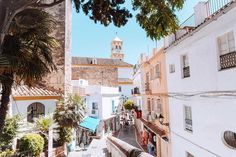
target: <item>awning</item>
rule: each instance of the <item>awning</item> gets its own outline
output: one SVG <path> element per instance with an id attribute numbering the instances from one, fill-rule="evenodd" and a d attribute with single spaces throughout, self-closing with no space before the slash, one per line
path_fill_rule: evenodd
<path id="1" fill-rule="evenodd" d="M 87 129 L 91 130 L 91 131 L 95 132 L 97 127 L 99 124 L 100 120 L 95 118 L 90 117 L 86 117 L 79 125 L 80 126 Z"/>

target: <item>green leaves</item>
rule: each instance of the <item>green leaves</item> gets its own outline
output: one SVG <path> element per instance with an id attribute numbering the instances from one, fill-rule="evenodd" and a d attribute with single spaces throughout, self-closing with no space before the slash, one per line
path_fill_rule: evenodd
<path id="1" fill-rule="evenodd" d="M 30 155 L 31 156 L 36 156 L 41 155 L 39 154 L 43 151 L 44 145 L 44 141 L 43 137 L 42 137 L 38 134 L 37 134 L 30 133 L 25 135 L 20 139 L 19 144 L 19 151 L 26 156 Z"/>
<path id="2" fill-rule="evenodd" d="M 125 100 L 124 107 L 126 110 L 129 110 L 133 109 L 134 102 L 131 100 L 127 100 L 126 102 Z"/>
<path id="3" fill-rule="evenodd" d="M 10 27 L 8 34 L 5 37 L 3 45 L 3 56 L 0 61 L 4 59 L 3 57 L 8 58 L 7 59 L 9 64 L 8 69 L 12 74 L 13 72 L 16 82 L 24 81 L 24 83 L 30 86 L 42 79 L 42 77 L 54 70 L 56 70 L 56 67 L 53 61 L 52 55 L 53 49 L 59 46 L 55 38 L 50 35 L 54 27 L 55 23 L 54 19 L 47 13 L 43 11 L 35 9 L 27 9 L 17 14 Z"/>
<path id="4" fill-rule="evenodd" d="M 16 136 L 18 128 L 19 130 L 19 125 L 20 117 L 18 116 L 13 116 L 15 117 L 7 118 L 6 121 L 5 126 L 4 126 L 2 135 L 0 137 L 0 147 L 5 146 L 10 146 L 12 142 L 12 141 Z"/>
<path id="5" fill-rule="evenodd" d="M 149 37 L 153 40 L 159 39 L 171 33 L 174 33 L 178 28 L 178 20 L 175 14 L 175 11 L 181 9 L 184 3 L 184 0 L 133 0 L 132 2 L 133 6 L 133 10 L 138 12 L 136 16 L 137 21 L 142 28 L 146 31 L 148 37 Z M 132 17 L 131 13 L 125 7 L 121 7 L 125 2 L 125 0 L 73 0 L 75 5 L 76 11 L 78 12 L 82 9 L 83 12 L 92 20 L 96 23 L 99 22 L 107 27 L 111 23 L 119 27 L 124 25 L 127 23 L 128 19 Z"/>
<path id="6" fill-rule="evenodd" d="M 179 28 L 178 25 L 178 20 L 174 12 L 176 9 L 180 9 L 183 7 L 184 1 L 185 0 L 163 0 L 159 1 L 153 0 L 133 0 L 133 5 L 135 10 L 139 10 L 139 12 L 136 16 L 137 21 L 140 25 L 146 32 L 148 37 L 149 37 L 153 40 L 160 39 L 165 36 L 171 33 L 174 33 Z"/>
<path id="7" fill-rule="evenodd" d="M 83 12 L 92 20 L 96 23 L 99 22 L 105 26 L 107 26 L 111 23 L 115 24 L 114 25 L 119 27 L 124 25 L 127 23 L 128 19 L 132 17 L 131 13 L 124 7 L 121 7 L 121 5 L 125 3 L 125 0 L 80 0 L 73 0 L 75 5 L 76 11 L 78 12 L 82 9 Z"/>
<path id="8" fill-rule="evenodd" d="M 72 133 L 71 131 L 73 128 L 77 128 L 79 123 L 84 117 L 85 112 L 85 108 L 84 103 L 81 97 L 74 95 L 76 96 L 71 96 L 67 98 L 59 103 L 57 108 L 55 112 L 53 117 L 55 121 L 58 125 L 57 129 L 57 133 L 59 136 L 58 142 L 61 144 L 63 144 L 66 142 L 70 142 Z"/>

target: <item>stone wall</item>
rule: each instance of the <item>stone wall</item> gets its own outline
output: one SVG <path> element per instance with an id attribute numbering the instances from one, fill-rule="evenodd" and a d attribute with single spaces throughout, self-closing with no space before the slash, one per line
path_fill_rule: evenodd
<path id="1" fill-rule="evenodd" d="M 57 23 L 54 30 L 53 35 L 58 41 L 60 45 L 60 46 L 53 51 L 53 58 L 55 65 L 56 63 L 57 70 L 45 77 L 42 83 L 46 86 L 57 90 L 59 90 L 64 94 L 69 93 L 73 90 L 70 90 L 71 70 L 71 27 L 72 9 L 72 5 L 70 0 L 68 1 L 63 2 L 60 4 L 46 9 L 46 11 L 50 13 L 56 21 Z M 46 0 L 49 1 L 51 0 Z"/>
<path id="2" fill-rule="evenodd" d="M 89 81 L 89 85 L 101 85 L 101 84 L 105 86 L 117 86 L 118 82 L 118 69 L 113 67 L 108 67 L 90 66 L 86 66 L 82 67 L 83 66 L 79 67 L 72 67 L 72 80 L 84 79 Z"/>

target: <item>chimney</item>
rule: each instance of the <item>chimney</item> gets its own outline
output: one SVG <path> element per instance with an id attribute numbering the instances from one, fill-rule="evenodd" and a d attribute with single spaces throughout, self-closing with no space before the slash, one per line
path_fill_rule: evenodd
<path id="1" fill-rule="evenodd" d="M 195 26 L 197 26 L 204 22 L 207 17 L 207 7 L 206 2 L 198 2 L 198 3 L 194 8 L 195 24 Z"/>

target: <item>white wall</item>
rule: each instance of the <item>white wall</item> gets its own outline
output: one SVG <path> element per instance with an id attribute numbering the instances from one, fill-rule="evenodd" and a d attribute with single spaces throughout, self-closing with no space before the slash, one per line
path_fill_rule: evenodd
<path id="1" fill-rule="evenodd" d="M 48 114 L 53 113 L 56 108 L 56 100 L 32 100 L 14 101 L 13 99 L 12 104 L 12 114 L 15 115 L 20 114 L 26 121 L 27 117 L 27 107 L 33 103 L 38 102 L 44 104 L 45 108 L 45 115 Z"/>
<path id="2" fill-rule="evenodd" d="M 119 66 L 118 71 L 118 78 L 127 78 L 132 79 L 133 69 L 132 67 L 128 68 L 120 68 Z"/>
<path id="3" fill-rule="evenodd" d="M 132 96 L 131 91 L 134 87 L 132 84 L 128 84 L 126 85 L 120 85 L 120 86 L 122 90 L 120 94 L 126 96 L 130 98 Z"/>
<path id="4" fill-rule="evenodd" d="M 167 68 L 171 64 L 175 64 L 175 73 L 169 73 L 169 69 L 167 69 L 168 92 L 178 92 L 183 93 L 209 91 L 219 91 L 236 90 L 235 79 L 236 81 L 236 68 L 233 68 L 226 70 L 219 71 L 217 41 L 217 37 L 223 35 L 223 34 L 233 30 L 236 38 L 236 8 L 217 19 L 180 43 L 167 50 L 166 57 Z M 186 151 L 188 151 L 196 157 L 211 157 L 215 156 L 228 157 L 236 157 L 236 151 L 226 146 L 222 140 L 222 135 L 224 131 L 232 131 L 236 132 L 236 125 L 235 121 L 236 117 L 236 97 L 223 99 L 215 98 L 206 98 L 192 97 L 186 100 L 171 98 L 169 99 L 170 109 L 171 140 L 172 144 L 172 157 L 179 157 L 186 156 Z M 192 108 L 193 133 L 190 133 L 184 130 L 184 126 L 183 105 L 190 105 Z M 188 54 L 190 69 L 190 77 L 183 79 L 181 70 L 180 57 L 185 54 Z"/>
<path id="5" fill-rule="evenodd" d="M 102 101 L 102 107 L 103 113 L 102 117 L 103 115 L 102 119 L 106 119 L 110 118 L 113 113 L 112 112 L 112 100 L 114 100 L 114 103 L 116 107 L 118 106 L 119 102 L 119 96 L 109 96 L 111 97 L 107 96 L 103 96 Z"/>
<path id="6" fill-rule="evenodd" d="M 89 116 L 93 116 L 95 115 L 91 114 L 92 108 L 92 103 L 94 102 L 98 103 L 98 116 L 97 118 L 101 119 L 105 119 L 110 117 L 112 114 L 112 100 L 114 100 L 115 106 L 118 106 L 119 102 L 119 96 L 118 87 L 113 87 L 95 86 L 88 86 L 86 89 L 86 91 L 88 95 L 86 98 L 87 104 L 87 113 Z"/>
<path id="7" fill-rule="evenodd" d="M 86 97 L 87 115 L 90 116 L 101 119 L 102 117 L 102 99 L 101 95 L 97 94 L 92 94 Z M 98 113 L 94 115 L 93 113 L 92 115 L 92 103 L 94 103 L 94 102 L 98 104 Z"/>

